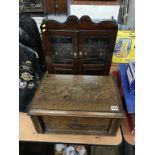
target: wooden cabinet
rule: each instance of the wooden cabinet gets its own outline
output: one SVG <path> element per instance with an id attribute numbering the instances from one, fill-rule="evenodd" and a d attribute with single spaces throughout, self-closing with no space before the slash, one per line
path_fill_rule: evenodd
<path id="1" fill-rule="evenodd" d="M 42 23 L 41 28 L 46 59 L 48 71 L 50 73 L 76 74 L 91 75 L 108 75 L 110 70 L 111 63 L 115 42 L 116 37 L 118 28 L 115 22 L 111 21 L 103 21 L 99 23 L 94 23 L 88 16 L 84 16 L 79 19 L 75 16 L 71 16 L 63 23 L 59 23 L 58 21 L 50 20 L 46 20 Z"/>
<path id="2" fill-rule="evenodd" d="M 56 15 L 65 14 L 66 16 L 67 12 L 67 0 L 44 0 L 44 8 L 45 14 L 52 14 Z"/>

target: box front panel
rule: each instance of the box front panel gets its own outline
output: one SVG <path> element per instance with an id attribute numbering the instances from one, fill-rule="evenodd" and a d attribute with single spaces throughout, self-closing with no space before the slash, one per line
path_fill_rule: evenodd
<path id="1" fill-rule="evenodd" d="M 111 126 L 111 119 L 109 118 L 91 118 L 73 117 L 65 117 L 47 116 L 42 116 L 42 119 L 44 123 L 45 128 L 45 132 L 48 133 L 63 133 L 86 134 L 101 134 L 105 135 L 108 134 L 110 126 Z"/>

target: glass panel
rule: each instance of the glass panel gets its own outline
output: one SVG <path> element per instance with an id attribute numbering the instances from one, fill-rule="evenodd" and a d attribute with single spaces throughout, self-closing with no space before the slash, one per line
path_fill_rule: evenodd
<path id="1" fill-rule="evenodd" d="M 107 37 L 92 37 L 88 36 L 90 37 L 85 37 L 84 42 L 83 54 L 85 59 L 84 58 L 84 63 L 89 64 L 99 64 L 104 62 L 106 52 L 108 49 L 108 44 L 110 43 L 110 39 Z"/>
<path id="2" fill-rule="evenodd" d="M 42 11 L 42 0 L 19 0 L 19 5 L 21 10 L 25 12 L 38 12 Z"/>
<path id="3" fill-rule="evenodd" d="M 68 36 L 52 36 L 48 39 L 50 40 L 51 49 L 52 63 L 64 64 L 68 64 L 73 63 L 73 44 L 72 37 Z"/>

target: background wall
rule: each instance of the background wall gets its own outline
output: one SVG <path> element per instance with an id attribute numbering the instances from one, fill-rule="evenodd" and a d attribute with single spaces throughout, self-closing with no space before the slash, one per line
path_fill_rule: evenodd
<path id="1" fill-rule="evenodd" d="M 71 15 L 75 15 L 80 18 L 81 16 L 86 15 L 90 16 L 91 18 L 96 20 L 111 19 L 112 15 L 116 21 L 118 18 L 119 11 L 120 7 L 120 5 L 70 5 L 70 13 Z"/>
<path id="2" fill-rule="evenodd" d="M 118 21 L 119 24 L 126 24 L 130 29 L 135 29 L 135 0 L 121 0 L 123 4 L 123 2 L 128 3 L 128 13 L 127 20 L 125 20 L 125 23 L 123 23 L 123 8 L 120 7 L 120 5 L 102 5 L 73 5 L 70 0 L 68 0 L 68 15 L 75 15 L 79 17 L 79 18 L 83 15 L 89 15 L 92 19 L 99 20 L 107 19 L 111 19 L 111 16 L 113 16 L 116 21 Z"/>

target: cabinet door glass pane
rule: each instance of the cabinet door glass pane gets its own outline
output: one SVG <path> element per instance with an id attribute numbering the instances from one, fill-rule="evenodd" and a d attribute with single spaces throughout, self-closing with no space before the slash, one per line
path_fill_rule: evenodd
<path id="1" fill-rule="evenodd" d="M 68 36 L 52 36 L 48 39 L 50 40 L 51 50 L 52 63 L 65 64 L 69 64 L 73 63 L 73 42 L 72 37 Z"/>
<path id="2" fill-rule="evenodd" d="M 110 41 L 111 40 L 107 37 L 92 37 L 88 36 L 90 37 L 85 37 L 84 40 L 83 54 L 84 59 L 83 63 L 88 64 L 100 64 L 102 63 L 103 65 L 104 61 L 106 52 L 108 49 L 108 45 Z"/>

